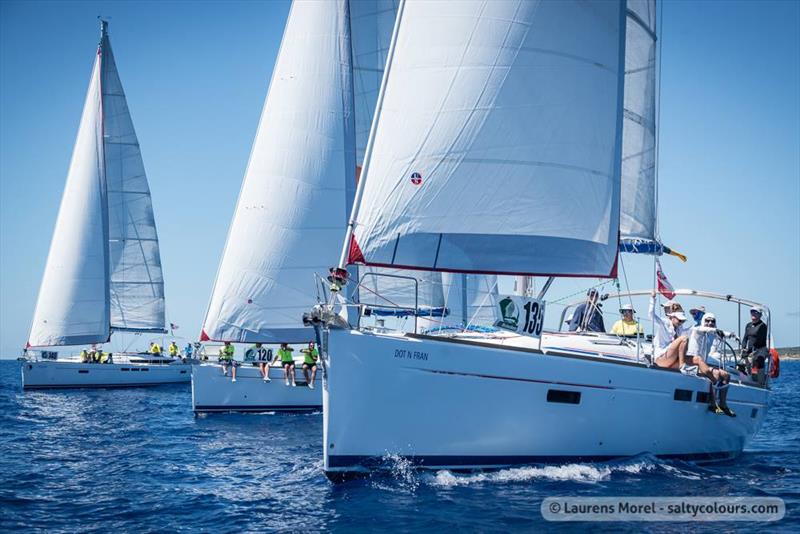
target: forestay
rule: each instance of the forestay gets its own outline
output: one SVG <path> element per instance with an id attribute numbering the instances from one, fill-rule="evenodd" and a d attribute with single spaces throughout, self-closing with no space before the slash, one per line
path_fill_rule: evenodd
<path id="1" fill-rule="evenodd" d="M 67 178 L 33 319 L 28 346 L 54 346 L 104 342 L 109 338 L 108 255 L 106 186 L 103 168 L 103 149 L 100 83 L 100 56 L 97 52 Z"/>
<path id="2" fill-rule="evenodd" d="M 105 163 L 106 181 L 108 186 L 111 326 L 113 330 L 164 332 L 165 323 L 164 283 L 156 228 L 150 192 L 139 145 L 115 62 L 108 35 L 104 31 L 101 42 L 102 58 L 101 65 Z"/>
<path id="3" fill-rule="evenodd" d="M 491 275 L 476 275 L 449 273 L 442 273 L 443 290 L 446 297 L 446 306 L 449 311 L 448 316 L 443 320 L 443 324 L 451 326 L 494 326 L 498 317 L 497 311 L 498 293 L 497 276 Z"/>
<path id="4" fill-rule="evenodd" d="M 615 263 L 619 222 L 619 180 L 625 13 L 620 2 L 569 2 L 409 2 L 402 5 L 371 150 L 367 155 L 349 262 L 445 271 L 610 276 Z"/>
<path id="5" fill-rule="evenodd" d="M 336 260 L 355 188 L 354 132 L 348 12 L 346 1 L 332 2 L 295 1 L 292 5 L 273 75 L 203 327 L 202 339 L 247 342 L 301 342 L 314 340 L 313 329 L 302 327 L 302 314 L 316 303 L 314 274 L 326 272 Z"/>
<path id="6" fill-rule="evenodd" d="M 625 83 L 620 218 L 620 232 L 622 240 L 656 241 L 656 107 L 657 91 L 656 0 L 627 0 L 627 18 L 625 64 Z"/>

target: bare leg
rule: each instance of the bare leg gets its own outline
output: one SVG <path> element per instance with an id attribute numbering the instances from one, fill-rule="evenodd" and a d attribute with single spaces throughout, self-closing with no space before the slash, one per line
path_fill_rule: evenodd
<path id="1" fill-rule="evenodd" d="M 235 364 L 232 364 L 232 381 L 235 382 L 236 380 L 236 378 L 237 368 Z"/>
<path id="2" fill-rule="evenodd" d="M 311 369 L 311 382 L 312 384 L 315 382 L 315 378 L 317 370 L 317 366 L 315 364 Z"/>
<path id="3" fill-rule="evenodd" d="M 304 364 L 302 368 L 302 371 L 305 379 L 307 383 L 310 383 L 309 372 L 309 366 L 306 364 Z"/>

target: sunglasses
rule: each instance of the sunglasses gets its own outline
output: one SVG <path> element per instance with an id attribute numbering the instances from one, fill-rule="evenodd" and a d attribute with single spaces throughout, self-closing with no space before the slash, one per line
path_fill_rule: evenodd
<path id="1" fill-rule="evenodd" d="M 716 321 L 714 320 L 705 320 L 704 323 L 707 324 L 716 324 Z"/>

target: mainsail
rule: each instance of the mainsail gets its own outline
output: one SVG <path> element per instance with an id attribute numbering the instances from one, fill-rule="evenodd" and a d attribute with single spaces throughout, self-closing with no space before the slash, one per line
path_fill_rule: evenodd
<path id="1" fill-rule="evenodd" d="M 292 5 L 264 107 L 200 338 L 236 342 L 301 342 L 314 340 L 314 329 L 302 327 L 301 317 L 317 300 L 314 275 L 326 272 L 337 256 L 339 240 L 345 227 L 355 188 L 354 129 L 348 10 L 346 0 L 328 2 L 296 1 Z"/>
<path id="2" fill-rule="evenodd" d="M 585 2 L 566 0 L 558 2 L 410 2 L 401 4 L 396 35 L 376 117 L 375 131 L 359 189 L 354 227 L 348 247 L 350 263 L 429 270 L 508 274 L 550 274 L 566 276 L 609 276 L 614 272 L 618 242 L 625 12 L 620 2 Z"/>
<path id="3" fill-rule="evenodd" d="M 104 23 L 100 48 L 102 53 L 101 78 L 104 137 L 105 171 L 108 195 L 111 326 L 113 330 L 163 332 L 165 324 L 164 282 L 162 272 L 158 240 L 150 192 L 139 145 Z"/>
<path id="4" fill-rule="evenodd" d="M 622 240 L 656 241 L 656 109 L 657 91 L 656 0 L 627 0 L 627 17 L 625 63 L 625 84 L 621 186 L 620 215 L 620 233 Z"/>
<path id="5" fill-rule="evenodd" d="M 108 241 L 106 183 L 103 167 L 102 104 L 100 84 L 101 54 L 100 49 L 95 60 L 60 208 L 40 289 L 28 342 L 28 346 L 54 346 L 104 342 L 109 338 Z"/>

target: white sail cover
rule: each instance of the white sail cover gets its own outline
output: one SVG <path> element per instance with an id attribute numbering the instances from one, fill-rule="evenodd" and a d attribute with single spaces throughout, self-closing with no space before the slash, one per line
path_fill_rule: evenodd
<path id="1" fill-rule="evenodd" d="M 107 34 L 103 32 L 101 43 L 102 57 L 101 66 L 106 180 L 108 188 L 110 273 L 111 325 L 114 330 L 163 332 L 165 325 L 164 284 L 156 229 L 149 187 L 138 142 Z"/>
<path id="2" fill-rule="evenodd" d="M 493 326 L 497 321 L 497 307 L 498 295 L 497 276 L 491 275 L 476 275 L 452 273 L 441 273 L 447 308 L 449 312 L 443 323 L 450 326 Z"/>
<path id="3" fill-rule="evenodd" d="M 354 263 L 461 272 L 610 276 L 615 263 L 618 235 L 624 36 L 624 11 L 621 2 L 586 2 L 567 0 L 556 2 L 516 1 L 408 2 L 401 5 L 397 38 L 390 56 L 383 102 L 376 115 L 376 135 L 367 158 L 349 260 Z"/>
<path id="4" fill-rule="evenodd" d="M 620 234 L 623 239 L 656 240 L 656 107 L 657 89 L 656 0 L 627 0 L 627 19 L 625 65 L 625 84 L 620 219 Z"/>
<path id="5" fill-rule="evenodd" d="M 61 203 L 33 319 L 28 346 L 57 346 L 104 342 L 109 338 L 108 251 L 106 188 L 103 166 L 102 116 L 100 86 L 100 55 L 95 61 Z"/>
<path id="6" fill-rule="evenodd" d="M 355 188 L 354 132 L 348 10 L 345 0 L 331 2 L 295 1 L 292 5 L 264 108 L 201 334 L 202 339 L 241 342 L 302 342 L 314 340 L 313 329 L 302 327 L 302 316 L 316 301 L 314 273 L 325 274 L 336 262 Z"/>

